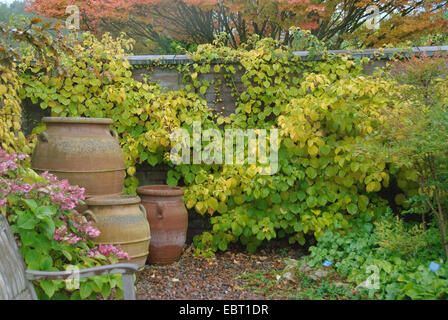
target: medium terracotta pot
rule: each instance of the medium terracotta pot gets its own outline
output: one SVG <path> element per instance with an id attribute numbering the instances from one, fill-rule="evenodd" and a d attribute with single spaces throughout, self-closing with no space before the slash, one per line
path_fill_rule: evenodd
<path id="1" fill-rule="evenodd" d="M 182 188 L 165 185 L 149 185 L 139 187 L 137 191 L 147 212 L 147 218 L 151 227 L 151 232 L 152 236 L 149 251 L 149 263 L 154 264 L 168 264 L 176 261 L 180 256 L 186 240 L 186 236 L 188 225 L 188 214 L 182 200 L 182 196 L 184 192 Z"/>
<path id="2" fill-rule="evenodd" d="M 101 234 L 93 241 L 98 244 L 105 244 L 120 245 L 122 250 L 129 254 L 131 261 L 123 260 L 119 262 L 128 262 L 137 264 L 141 270 L 144 266 L 147 259 L 150 240 L 150 228 L 146 218 L 146 213 L 145 208 L 141 205 L 139 196 L 122 195 L 116 196 L 105 195 L 107 196 L 98 196 L 87 199 L 88 210 L 84 211 L 83 214 L 90 217 L 95 223 L 95 227 L 99 229 Z"/>
<path id="3" fill-rule="evenodd" d="M 125 174 L 124 157 L 118 141 L 117 133 L 108 127 L 114 122 L 108 118 L 85 118 L 45 117 L 41 120 L 46 124 L 46 131 L 40 134 L 32 158 L 32 168 L 39 172 L 48 171 L 61 179 L 67 179 L 71 185 L 78 185 L 86 189 L 86 197 L 109 194 L 121 194 L 123 189 Z"/>

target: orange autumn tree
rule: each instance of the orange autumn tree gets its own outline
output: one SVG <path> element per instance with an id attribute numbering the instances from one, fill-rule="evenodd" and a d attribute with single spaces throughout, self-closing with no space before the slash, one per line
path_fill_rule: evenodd
<path id="1" fill-rule="evenodd" d="M 253 34 L 257 34 L 261 37 L 268 37 L 279 38 L 284 36 L 288 37 L 286 32 L 290 26 L 296 26 L 306 29 L 314 29 L 318 27 L 318 20 L 325 6 L 313 4 L 311 0 L 264 0 L 258 1 L 236 0 L 227 1 L 217 0 L 103 0 L 99 1 L 89 0 L 36 0 L 28 2 L 26 6 L 27 10 L 47 17 L 62 18 L 67 16 L 65 9 L 68 5 L 77 5 L 80 9 L 81 20 L 83 29 L 96 32 L 113 31 L 120 32 L 124 31 L 137 40 L 142 39 L 158 40 L 162 35 L 168 35 L 175 39 L 200 43 L 212 42 L 215 37 L 223 31 L 230 35 L 230 45 L 237 47 L 240 43 L 244 42 Z"/>
<path id="2" fill-rule="evenodd" d="M 76 5 L 80 8 L 82 28 L 98 33 L 109 31 L 115 33 L 126 32 L 141 44 L 147 44 L 149 40 L 157 42 L 164 36 L 169 36 L 177 40 L 198 43 L 209 43 L 222 32 L 229 34 L 229 45 L 236 47 L 245 42 L 252 34 L 283 40 L 286 45 L 292 40 L 287 30 L 292 26 L 308 29 L 331 48 L 341 48 L 345 40 L 355 41 L 358 47 L 373 47 L 389 43 L 395 44 L 433 32 L 446 31 L 447 21 L 440 16 L 448 1 L 442 0 L 310 0 L 131 0 L 29 0 L 27 6 L 27 10 L 48 17 L 63 18 L 67 16 L 65 9 L 68 5 Z M 377 5 L 381 23 L 380 28 L 371 30 L 364 26 L 372 13 L 366 10 L 371 5 Z"/>
<path id="3" fill-rule="evenodd" d="M 355 5 L 359 8 L 365 8 L 373 3 L 378 6 L 380 14 L 379 17 L 380 23 L 378 29 L 369 29 L 364 26 L 359 27 L 350 34 L 344 35 L 343 39 L 357 39 L 362 43 L 364 47 L 379 47 L 388 44 L 396 45 L 404 42 L 409 39 L 412 42 L 423 36 L 439 33 L 446 33 L 448 30 L 448 21 L 444 16 L 447 12 L 448 1 L 434 0 L 400 0 L 396 1 L 384 0 L 378 0 L 374 1 L 368 0 L 361 0 Z"/>

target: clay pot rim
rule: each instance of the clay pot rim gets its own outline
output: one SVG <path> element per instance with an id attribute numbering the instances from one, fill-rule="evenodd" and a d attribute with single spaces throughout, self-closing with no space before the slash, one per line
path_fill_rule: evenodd
<path id="1" fill-rule="evenodd" d="M 181 196 L 184 194 L 184 190 L 181 188 L 176 186 L 162 185 L 144 185 L 146 186 L 141 186 L 137 188 L 137 192 L 139 195 L 152 196 L 161 196 L 166 197 Z"/>
<path id="2" fill-rule="evenodd" d="M 141 201 L 140 197 L 132 195 L 126 195 L 123 194 L 119 195 L 109 195 L 93 196 L 85 200 L 85 203 L 89 206 L 101 206 L 120 205 L 135 204 L 139 204 Z"/>
<path id="3" fill-rule="evenodd" d="M 48 123 L 68 123 L 89 124 L 113 124 L 113 120 L 110 118 L 99 118 L 77 117 L 43 117 L 41 122 Z"/>

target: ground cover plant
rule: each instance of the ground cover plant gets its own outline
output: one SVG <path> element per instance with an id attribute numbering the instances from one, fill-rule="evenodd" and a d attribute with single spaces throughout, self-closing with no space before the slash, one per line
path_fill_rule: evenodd
<path id="1" fill-rule="evenodd" d="M 372 282 L 377 281 L 377 287 L 369 286 L 366 282 L 359 288 L 372 297 L 384 299 L 446 299 L 448 294 L 448 277 L 446 260 L 442 260 L 443 254 L 437 228 L 433 226 L 424 231 L 418 224 L 409 224 L 389 214 L 380 217 L 377 222 L 368 224 L 364 223 L 352 232 L 346 235 L 328 232 L 315 247 L 310 248 L 311 253 L 305 262 L 312 267 L 320 266 L 324 260 L 332 261 L 336 271 L 347 277 L 348 281 L 358 284 L 368 281 Z M 441 266 L 435 271 L 430 268 L 432 261 Z M 377 279 L 371 278 L 375 274 Z"/>
<path id="2" fill-rule="evenodd" d="M 447 299 L 448 291 L 448 282 L 447 263 L 442 259 L 443 253 L 440 243 L 440 236 L 436 226 L 432 226 L 425 230 L 417 223 L 406 223 L 396 217 L 389 210 L 376 219 L 376 222 L 359 219 L 352 231 L 344 234 L 328 231 L 315 246 L 309 247 L 310 254 L 295 261 L 293 268 L 247 274 L 243 275 L 246 286 L 256 293 L 262 292 L 271 296 L 279 296 L 292 299 Z M 438 269 L 430 268 L 432 262 L 439 265 Z M 323 266 L 323 261 L 331 261 L 331 266 Z"/>

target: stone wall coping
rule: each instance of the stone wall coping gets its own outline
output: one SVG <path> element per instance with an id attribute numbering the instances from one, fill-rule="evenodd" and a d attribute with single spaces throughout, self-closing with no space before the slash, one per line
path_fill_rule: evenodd
<path id="1" fill-rule="evenodd" d="M 405 56 L 415 53 L 424 52 L 429 56 L 433 56 L 436 52 L 448 52 L 448 46 L 424 46 L 422 47 L 415 47 L 404 49 L 397 48 L 375 49 L 349 50 L 329 50 L 328 52 L 336 55 L 340 54 L 345 55 L 350 55 L 355 58 L 362 58 L 366 57 L 370 58 L 389 59 L 393 56 L 400 53 Z M 182 64 L 193 63 L 194 61 L 186 55 L 134 55 L 126 57 L 131 65 L 151 65 L 156 63 L 165 64 Z M 297 51 L 293 54 L 298 56 L 303 57 L 307 60 L 319 60 L 321 56 L 309 57 L 308 59 L 309 51 Z"/>

